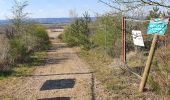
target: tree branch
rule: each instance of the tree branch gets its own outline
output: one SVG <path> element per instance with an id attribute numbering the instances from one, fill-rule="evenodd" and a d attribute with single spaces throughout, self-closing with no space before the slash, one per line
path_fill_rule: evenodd
<path id="1" fill-rule="evenodd" d="M 143 6 L 158 6 L 166 8 L 170 8 L 170 2 L 166 0 L 164 2 L 161 0 L 156 0 L 158 1 L 154 0 L 127 0 L 129 1 L 125 0 L 109 0 L 107 1 L 101 0 L 98 1 L 112 8 L 122 12 L 125 12 L 139 8 Z"/>
<path id="2" fill-rule="evenodd" d="M 170 5 L 163 4 L 163 3 L 150 0 L 146 1 L 145 0 L 141 0 L 142 3 L 155 6 L 159 6 L 167 8 L 170 8 Z"/>

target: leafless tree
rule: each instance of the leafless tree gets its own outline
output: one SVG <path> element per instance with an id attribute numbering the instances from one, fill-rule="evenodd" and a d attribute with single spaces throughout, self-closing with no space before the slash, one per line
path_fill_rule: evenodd
<path id="1" fill-rule="evenodd" d="M 19 0 L 21 1 L 17 0 L 13 0 L 14 4 L 11 10 L 12 15 L 10 19 L 9 17 L 8 20 L 12 23 L 10 24 L 5 26 L 4 32 L 7 38 L 9 39 L 16 35 L 22 34 L 24 29 L 24 24 L 27 18 L 28 13 L 27 13 L 24 11 L 25 9 L 28 5 L 27 1 L 25 0 Z"/>
<path id="2" fill-rule="evenodd" d="M 24 12 L 25 8 L 29 5 L 28 4 L 26 0 L 19 0 L 21 1 L 17 0 L 14 0 L 14 6 L 12 8 L 12 15 L 13 15 L 11 20 L 15 30 L 18 34 L 21 33 L 22 33 L 23 27 L 24 22 L 28 15 L 29 14 Z"/>
<path id="3" fill-rule="evenodd" d="M 170 7 L 170 1 L 168 0 L 99 0 L 99 2 L 101 2 L 105 4 L 110 7 L 122 12 L 125 12 L 140 8 L 141 7 L 152 6 L 156 6 L 165 8 L 169 9 Z"/>
<path id="4" fill-rule="evenodd" d="M 73 23 L 78 17 L 78 14 L 76 10 L 77 9 L 70 9 L 69 11 L 69 15 L 72 19 Z"/>

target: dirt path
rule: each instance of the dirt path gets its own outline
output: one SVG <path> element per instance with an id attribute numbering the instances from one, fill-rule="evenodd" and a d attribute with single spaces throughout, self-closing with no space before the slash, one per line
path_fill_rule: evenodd
<path id="1" fill-rule="evenodd" d="M 30 77 L 24 77 L 17 79 L 13 82 L 8 83 L 8 87 L 4 87 L 3 92 L 1 90 L 0 95 L 0 96 L 4 95 L 10 97 L 15 100 L 67 100 L 109 100 L 106 95 L 101 92 L 104 90 L 97 89 L 95 83 L 96 83 L 93 74 L 88 69 L 87 65 L 81 61 L 74 51 L 70 48 L 68 48 L 65 44 L 60 42 L 56 39 L 60 33 L 53 33 L 49 32 L 49 35 L 51 39 L 53 45 L 52 49 L 48 51 L 48 58 L 45 65 L 37 67 L 34 74 L 29 76 Z M 96 96 L 96 94 L 100 94 L 100 96 Z M 1 99 L 3 100 L 3 98 L 0 98 Z"/>

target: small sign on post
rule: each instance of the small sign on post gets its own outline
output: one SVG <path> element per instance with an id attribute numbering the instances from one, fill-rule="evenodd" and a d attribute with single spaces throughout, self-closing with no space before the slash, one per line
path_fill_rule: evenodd
<path id="1" fill-rule="evenodd" d="M 169 18 L 164 19 L 162 18 L 158 18 L 156 19 L 152 19 L 149 24 L 147 34 L 151 34 L 164 35 L 166 31 L 168 25 L 169 19 Z"/>
<path id="2" fill-rule="evenodd" d="M 132 30 L 132 33 L 134 45 L 139 46 L 144 46 L 144 43 L 141 31 L 136 30 Z"/>
<path id="3" fill-rule="evenodd" d="M 156 45 L 156 42 L 158 38 L 158 35 L 164 35 L 166 33 L 167 25 L 168 27 L 169 18 L 165 19 L 162 18 L 164 17 L 160 18 L 159 18 L 151 20 L 149 24 L 147 34 L 154 34 L 154 36 L 150 50 L 148 58 L 146 64 L 143 75 L 139 88 L 139 92 L 143 92 L 145 86 L 149 75 L 150 69 L 154 54 Z"/>

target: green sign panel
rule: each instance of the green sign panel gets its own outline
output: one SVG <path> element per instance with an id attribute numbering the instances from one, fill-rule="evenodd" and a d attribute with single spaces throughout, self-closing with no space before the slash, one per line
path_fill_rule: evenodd
<path id="1" fill-rule="evenodd" d="M 160 18 L 156 18 L 158 19 L 154 19 L 150 21 L 148 28 L 147 34 L 153 34 L 164 35 L 168 26 L 169 18 L 164 19 Z"/>

